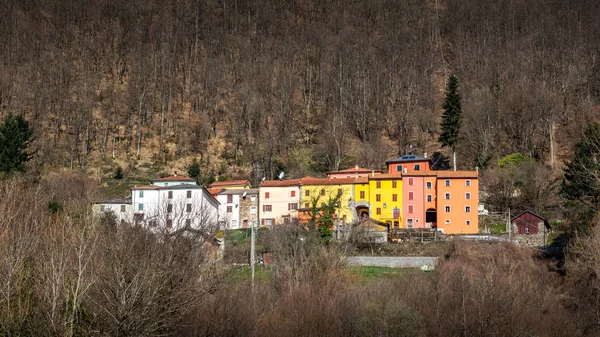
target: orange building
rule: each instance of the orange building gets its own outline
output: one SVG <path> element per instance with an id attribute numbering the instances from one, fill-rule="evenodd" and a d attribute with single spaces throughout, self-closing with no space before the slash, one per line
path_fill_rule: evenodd
<path id="1" fill-rule="evenodd" d="M 437 175 L 437 228 L 447 234 L 465 234 L 478 233 L 478 214 L 477 210 L 479 197 L 478 188 L 478 171 L 436 171 Z"/>
<path id="2" fill-rule="evenodd" d="M 430 171 L 431 169 L 430 161 L 426 156 L 422 157 L 414 155 L 408 155 L 397 158 L 394 158 L 386 161 L 387 168 L 389 174 L 397 174 L 409 171 Z"/>

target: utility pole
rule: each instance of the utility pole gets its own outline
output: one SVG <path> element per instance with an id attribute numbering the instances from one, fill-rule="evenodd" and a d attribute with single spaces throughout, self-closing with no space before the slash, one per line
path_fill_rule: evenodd
<path id="1" fill-rule="evenodd" d="M 255 223 L 254 221 L 251 225 L 251 252 L 250 256 L 251 274 L 251 279 L 252 289 L 254 289 L 255 267 L 254 269 L 255 263 L 255 233 L 254 229 Z"/>
<path id="2" fill-rule="evenodd" d="M 508 227 L 509 241 L 512 241 L 512 230 L 511 217 L 510 206 L 508 212 L 508 217 L 507 221 Z"/>

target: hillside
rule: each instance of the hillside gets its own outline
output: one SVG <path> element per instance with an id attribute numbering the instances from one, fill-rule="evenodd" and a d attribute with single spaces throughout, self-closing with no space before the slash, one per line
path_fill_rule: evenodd
<path id="1" fill-rule="evenodd" d="M 117 164 L 133 176 L 156 175 L 163 171 L 182 170 L 197 156 L 205 174 L 250 178 L 254 184 L 265 175 L 269 179 L 284 169 L 290 178 L 356 165 L 381 169 L 386 158 L 411 151 L 419 153 L 439 151 L 438 137 L 444 82 L 451 72 L 459 76 L 464 115 L 458 152 L 460 168 L 491 167 L 504 155 L 519 152 L 557 170 L 587 124 L 600 116 L 599 3 L 593 0 L 559 1 L 400 0 L 354 1 L 290 1 L 192 0 L 175 2 L 99 0 L 81 2 L 8 0 L 0 9 L 0 88 L 0 112 L 24 113 L 33 123 L 38 137 L 36 161 L 51 170 L 66 168 L 81 170 L 96 178 L 108 177 Z"/>

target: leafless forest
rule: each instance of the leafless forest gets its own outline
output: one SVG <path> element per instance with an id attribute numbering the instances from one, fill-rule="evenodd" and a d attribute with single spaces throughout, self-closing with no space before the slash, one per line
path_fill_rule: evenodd
<path id="1" fill-rule="evenodd" d="M 242 0 L 202 1 L 64 1 L 8 0 L 0 9 L 0 111 L 25 114 L 34 124 L 38 137 L 39 161 L 54 167 L 78 168 L 97 175 L 114 160 L 125 167 L 148 164 L 182 165 L 197 156 L 206 171 L 222 175 L 230 167 L 242 167 L 259 177 L 276 175 L 280 168 L 297 175 L 355 165 L 378 168 L 391 155 L 408 153 L 411 144 L 416 153 L 439 151 L 437 141 L 444 81 L 451 72 L 459 77 L 465 117 L 458 151 L 461 168 L 486 167 L 508 153 L 520 152 L 548 166 L 557 166 L 589 121 L 597 119 L 600 94 L 599 25 L 600 4 L 594 0 L 481 1 L 477 0 L 273 1 Z"/>

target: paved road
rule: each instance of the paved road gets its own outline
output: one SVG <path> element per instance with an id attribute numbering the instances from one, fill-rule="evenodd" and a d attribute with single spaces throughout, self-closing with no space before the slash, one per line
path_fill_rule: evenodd
<path id="1" fill-rule="evenodd" d="M 351 257 L 348 257 L 348 262 L 350 265 L 369 266 L 387 267 L 400 268 L 418 268 L 424 265 L 434 266 L 437 262 L 437 257 L 384 257 L 362 256 L 355 256 Z"/>

